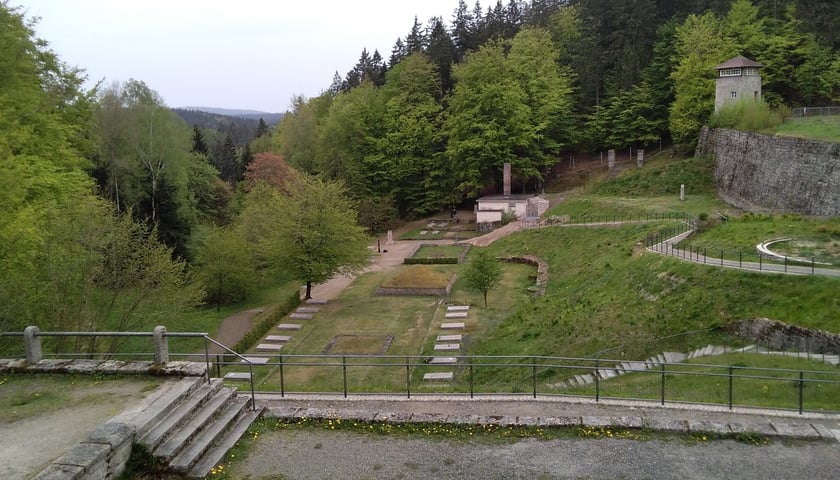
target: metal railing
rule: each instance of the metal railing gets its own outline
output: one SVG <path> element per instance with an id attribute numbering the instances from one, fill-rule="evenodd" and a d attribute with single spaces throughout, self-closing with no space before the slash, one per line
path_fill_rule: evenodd
<path id="1" fill-rule="evenodd" d="M 247 367 L 253 408 L 256 393 L 291 394 L 312 393 L 348 396 L 378 394 L 414 396 L 443 394 L 467 397 L 509 395 L 535 399 L 539 396 L 572 396 L 602 399 L 642 400 L 675 403 L 688 403 L 776 409 L 806 411 L 840 412 L 840 367 L 817 370 L 748 367 L 736 364 L 710 364 L 616 359 L 545 356 L 453 356 L 447 365 L 431 364 L 431 357 L 408 355 L 303 355 L 257 354 L 265 359 L 265 363 L 257 363 L 217 342 L 204 333 L 186 332 L 166 332 L 159 327 L 155 332 L 39 332 L 30 327 L 24 332 L 0 332 L 0 336 L 25 337 L 32 345 L 27 346 L 27 360 L 33 360 L 31 348 L 41 338 L 72 336 L 154 337 L 157 342 L 153 353 L 143 352 L 144 357 L 152 356 L 165 364 L 171 356 L 187 358 L 204 357 L 208 382 L 214 369 L 217 377 Z M 167 353 L 166 338 L 202 338 L 205 352 Z M 452 379 L 443 383 L 425 380 L 425 373 L 452 371 Z M 808 358 L 838 363 L 837 355 L 807 354 Z M 53 352 L 48 357 L 65 358 L 91 355 Z M 224 352 L 217 354 L 209 354 L 209 344 L 218 345 Z M 638 376 L 631 382 L 622 382 L 620 378 L 630 374 Z M 780 355 L 806 356 L 787 352 L 764 352 Z M 101 353 L 104 358 L 129 354 Z M 706 381 L 692 382 L 691 378 L 704 378 Z M 747 399 L 736 402 L 738 394 Z M 761 401 L 763 393 L 767 395 L 767 401 Z M 753 392 L 749 397 L 742 394 L 747 391 Z"/>
<path id="2" fill-rule="evenodd" d="M 791 114 L 789 118 L 801 118 L 813 116 L 819 116 L 840 115 L 840 107 L 803 107 L 799 108 L 794 108 L 790 110 Z"/>
<path id="3" fill-rule="evenodd" d="M 0 332 L 0 337 L 23 337 L 25 356 L 28 363 L 35 364 L 44 358 L 79 359 L 110 359 L 119 358 L 133 360 L 151 358 L 154 364 L 161 365 L 168 363 L 171 357 L 191 359 L 198 358 L 203 359 L 205 366 L 205 378 L 209 384 L 211 377 L 211 366 L 209 348 L 210 344 L 216 345 L 227 354 L 237 358 L 240 363 L 248 367 L 250 374 L 250 393 L 252 409 L 256 409 L 255 396 L 255 388 L 253 380 L 253 362 L 246 357 L 234 351 L 202 332 L 167 332 L 165 327 L 156 327 L 153 332 L 69 332 L 57 331 L 53 332 L 41 331 L 36 327 L 30 326 L 22 332 Z M 60 338 L 62 337 L 92 338 L 107 337 L 130 338 L 144 337 L 153 339 L 152 352 L 62 352 L 44 353 L 41 340 L 45 338 Z M 169 349 L 168 338 L 191 338 L 203 340 L 203 354 L 191 353 L 170 354 Z"/>

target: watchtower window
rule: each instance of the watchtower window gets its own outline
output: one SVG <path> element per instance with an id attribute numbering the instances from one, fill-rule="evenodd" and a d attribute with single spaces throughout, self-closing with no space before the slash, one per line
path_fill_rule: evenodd
<path id="1" fill-rule="evenodd" d="M 720 77 L 724 77 L 741 76 L 742 74 L 742 69 L 740 68 L 726 68 L 720 70 Z"/>
<path id="2" fill-rule="evenodd" d="M 743 73 L 745 75 L 751 76 L 755 76 L 759 75 L 759 71 L 758 68 L 750 67 L 748 68 L 744 68 Z"/>

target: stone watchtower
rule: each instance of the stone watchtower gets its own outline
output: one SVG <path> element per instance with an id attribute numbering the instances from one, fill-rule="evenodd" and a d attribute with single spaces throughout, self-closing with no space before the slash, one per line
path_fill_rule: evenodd
<path id="1" fill-rule="evenodd" d="M 761 98 L 761 78 L 759 70 L 764 65 L 739 55 L 715 67 L 718 71 L 718 76 L 716 80 L 715 112 L 721 109 L 726 103 L 749 99 L 757 100 Z"/>

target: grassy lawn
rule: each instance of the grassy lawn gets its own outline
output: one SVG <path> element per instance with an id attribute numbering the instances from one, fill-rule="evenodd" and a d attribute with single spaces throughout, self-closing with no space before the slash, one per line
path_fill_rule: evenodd
<path id="1" fill-rule="evenodd" d="M 430 258 L 459 257 L 467 247 L 463 245 L 422 245 L 413 256 L 415 258 Z"/>
<path id="2" fill-rule="evenodd" d="M 769 133 L 805 138 L 835 142 L 840 141 L 840 116 L 819 116 L 794 119 L 789 119 L 777 127 L 774 131 Z"/>
<path id="3" fill-rule="evenodd" d="M 734 365 L 732 387 L 734 405 L 746 405 L 762 407 L 796 409 L 799 401 L 799 372 L 803 371 L 803 407 L 808 410 L 840 410 L 840 371 L 837 367 L 815 360 L 749 353 L 731 353 L 719 356 L 703 357 L 687 361 L 698 366 L 686 366 L 670 365 L 666 367 L 665 383 L 666 401 L 673 401 L 727 404 L 729 400 L 729 367 Z M 657 400 L 661 395 L 661 372 L 652 370 L 645 372 L 626 374 L 600 383 L 601 396 L 609 397 L 643 398 Z M 593 395 L 595 384 L 585 388 L 572 389 L 565 393 Z M 760 369 L 780 369 L 778 372 Z"/>

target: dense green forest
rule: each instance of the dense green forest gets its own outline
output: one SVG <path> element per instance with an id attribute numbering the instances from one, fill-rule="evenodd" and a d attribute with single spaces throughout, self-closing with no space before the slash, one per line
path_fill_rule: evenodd
<path id="1" fill-rule="evenodd" d="M 296 261 L 276 248 L 289 239 L 264 226 L 289 219 L 262 207 L 267 201 L 281 210 L 325 191 L 348 200 L 335 203 L 358 214 L 358 221 L 370 231 L 380 231 L 396 219 L 427 215 L 497 187 L 501 163 L 511 162 L 519 184 L 537 190 L 561 153 L 664 143 L 689 148 L 713 109 L 715 65 L 739 53 L 763 63 L 764 97 L 771 106 L 826 105 L 840 98 L 840 33 L 831 23 L 840 16 L 840 2 L 811 0 L 513 0 L 488 5 L 457 3 L 448 22 L 442 17 L 414 22 L 387 57 L 363 50 L 356 65 L 314 98 L 295 97 L 278 126 L 196 118 L 185 121 L 148 84 L 135 79 L 84 89 L 85 71 L 64 64 L 34 32 L 34 23 L 6 0 L 0 0 L 0 190 L 3 207 L 0 215 L 0 330 L 18 329 L 30 323 L 53 329 L 130 329 L 205 302 L 241 301 L 265 278 L 275 278 Z M 338 225 L 354 242 L 360 239 L 354 225 Z"/>

